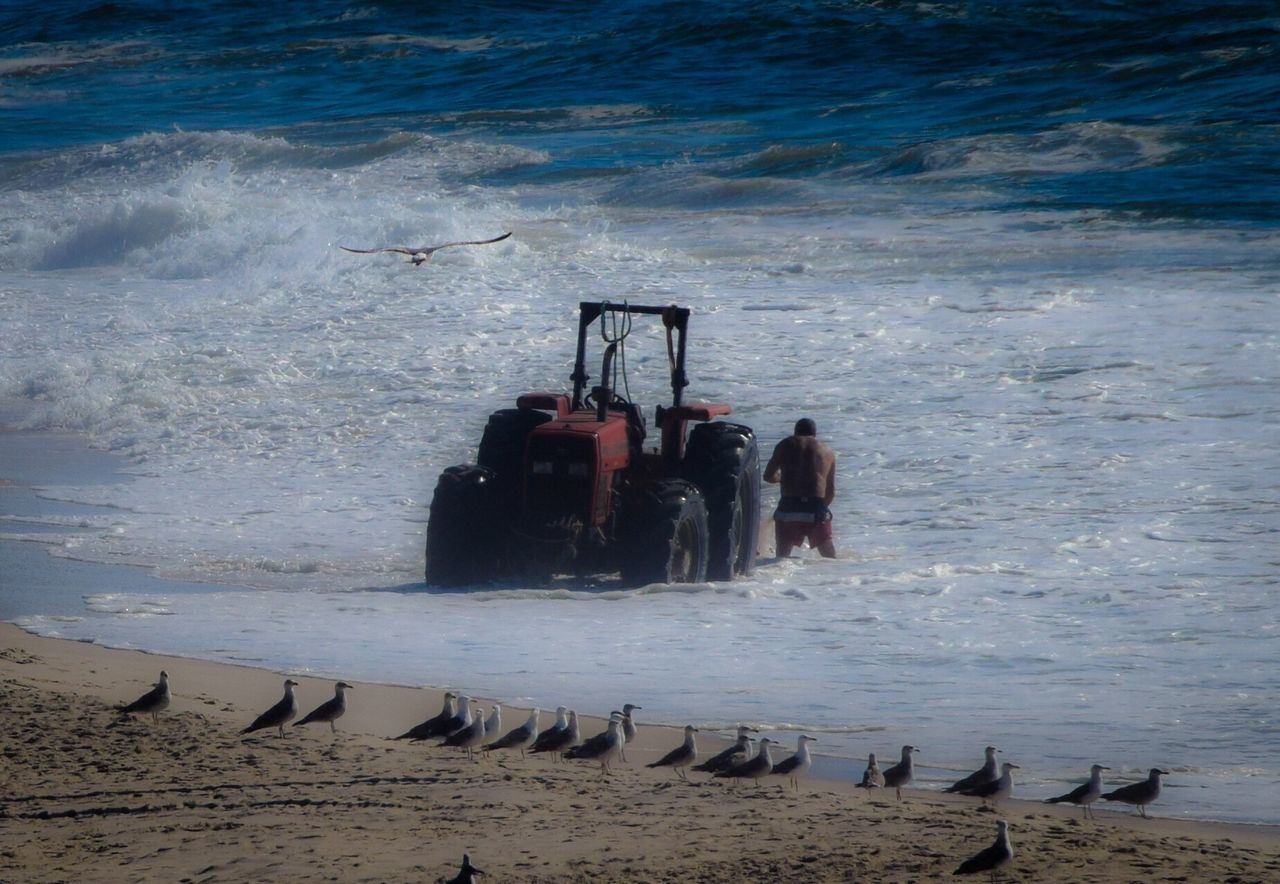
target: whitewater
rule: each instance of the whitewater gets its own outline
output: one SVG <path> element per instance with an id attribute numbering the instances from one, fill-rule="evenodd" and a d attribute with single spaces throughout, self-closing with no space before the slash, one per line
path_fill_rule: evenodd
<path id="1" fill-rule="evenodd" d="M 1277 613 L 1280 235 L 1271 221 L 1074 202 L 1062 197 L 1082 182 L 1156 174 L 1190 148 L 1187 128 L 1164 120 L 1050 118 L 1002 130 L 933 132 L 892 145 L 860 146 L 848 104 L 826 103 L 816 137 L 789 141 L 786 127 L 731 106 L 684 117 L 649 96 L 623 94 L 473 111 L 469 117 L 314 114 L 312 119 L 164 127 L 16 145 L 0 154 L 0 412 L 9 431 L 74 432 L 116 464 L 112 480 L 51 477 L 39 483 L 39 512 L 0 510 L 0 555 L 38 548 L 59 559 L 144 567 L 185 589 L 158 592 L 148 579 L 84 595 L 76 611 L 15 609 L 16 586 L 0 590 L 0 616 L 45 635 L 362 680 L 450 686 L 509 702 L 599 712 L 638 702 L 647 720 L 728 729 L 739 721 L 817 733 L 826 758 L 893 757 L 904 742 L 921 746 L 921 782 L 935 787 L 975 768 L 988 742 L 1020 765 L 1019 795 L 1047 798 L 1100 762 L 1122 775 L 1168 768 L 1165 815 L 1278 824 Z M 497 584 L 444 594 L 422 584 L 425 527 L 434 479 L 448 465 L 472 461 L 487 416 L 525 391 L 568 388 L 579 300 L 690 306 L 689 397 L 729 403 L 768 449 L 806 415 L 838 454 L 837 561 L 770 559 L 770 532 L 756 574 L 740 581 L 621 590 L 607 583 Z M 157 58 L 124 41 L 9 52 L 0 72 L 22 86 L 8 101 L 28 104 L 42 71 Z M 666 351 L 659 329 L 638 326 L 627 348 L 630 388 L 650 416 L 666 392 Z M 441 251 L 419 269 L 392 255 L 354 255 L 340 250 L 491 237 L 509 231 L 498 245 Z M 502 43 L 430 42 L 465 65 Z M 1022 182 L 1060 182 L 1055 198 L 1030 198 Z M 360 40 L 403 56 L 422 43 Z"/>

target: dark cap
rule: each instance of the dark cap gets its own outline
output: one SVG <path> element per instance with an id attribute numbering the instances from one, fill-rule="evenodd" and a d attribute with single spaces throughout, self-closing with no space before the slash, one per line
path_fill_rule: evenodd
<path id="1" fill-rule="evenodd" d="M 811 418 L 802 418 L 796 422 L 794 430 L 794 435 L 801 436 L 817 436 L 816 423 Z"/>

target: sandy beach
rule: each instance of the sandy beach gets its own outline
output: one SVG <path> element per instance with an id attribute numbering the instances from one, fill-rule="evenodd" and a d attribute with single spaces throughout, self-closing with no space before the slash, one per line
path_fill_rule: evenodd
<path id="1" fill-rule="evenodd" d="M 680 742 L 675 729 L 644 725 L 625 762 L 603 777 L 597 764 L 499 753 L 472 763 L 456 750 L 389 739 L 440 710 L 440 692 L 356 683 L 336 735 L 324 724 L 240 736 L 238 731 L 280 697 L 283 675 L 266 671 L 36 637 L 7 624 L 0 626 L 0 685 L 6 710 L 1 722 L 0 881 L 429 881 L 452 878 L 465 851 L 492 882 L 653 881 L 915 881 L 948 878 L 959 863 L 993 841 L 996 819 L 1008 819 L 1015 853 L 1004 880 L 1107 882 L 1147 880 L 1262 882 L 1280 878 L 1280 834 L 1275 829 L 1161 819 L 1157 802 L 1148 821 L 1130 813 L 1100 810 L 1096 820 L 1084 820 L 1076 808 L 1012 800 L 991 811 L 972 800 L 909 788 L 900 804 L 891 793 L 867 793 L 843 782 L 804 780 L 796 795 L 774 777 L 758 788 L 693 773 L 685 784 L 668 771 L 643 767 Z M 121 718 L 113 708 L 146 692 L 163 668 L 170 674 L 174 702 L 154 724 L 149 716 Z M 331 681 L 295 676 L 303 713 L 333 695 Z M 523 722 L 528 710 L 504 709 L 504 730 Z M 699 749 L 705 758 L 720 746 L 705 734 Z M 588 719 L 583 734 L 602 730 L 600 719 Z"/>

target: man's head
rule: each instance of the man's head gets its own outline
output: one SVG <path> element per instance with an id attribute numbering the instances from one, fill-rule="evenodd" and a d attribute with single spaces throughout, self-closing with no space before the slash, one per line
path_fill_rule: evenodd
<path id="1" fill-rule="evenodd" d="M 816 436 L 816 424 L 811 418 L 802 418 L 796 422 L 794 430 L 794 435 L 799 436 Z"/>

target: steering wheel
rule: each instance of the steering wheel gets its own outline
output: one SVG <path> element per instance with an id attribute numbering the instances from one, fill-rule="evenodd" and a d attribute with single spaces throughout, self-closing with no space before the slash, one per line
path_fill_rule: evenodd
<path id="1" fill-rule="evenodd" d="M 595 387 L 585 395 L 583 401 L 585 406 L 592 409 L 596 408 L 595 395 L 596 391 L 603 388 Z M 609 406 L 628 406 L 630 402 L 613 390 L 610 401 Z"/>

